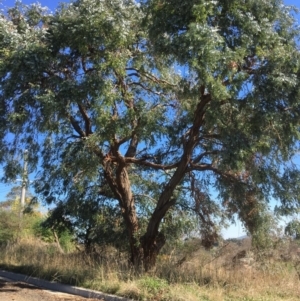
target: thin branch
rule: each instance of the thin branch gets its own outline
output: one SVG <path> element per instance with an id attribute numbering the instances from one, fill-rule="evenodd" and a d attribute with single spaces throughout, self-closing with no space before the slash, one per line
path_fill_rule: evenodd
<path id="1" fill-rule="evenodd" d="M 86 65 L 85 60 L 86 59 L 82 56 L 81 58 L 82 68 L 85 74 L 86 73 L 87 73 Z"/>
<path id="2" fill-rule="evenodd" d="M 191 163 L 187 169 L 186 172 L 190 172 L 194 170 L 201 171 L 212 171 L 217 174 L 223 177 L 231 180 L 236 182 L 237 181 L 238 181 L 237 177 L 227 172 L 224 172 L 214 167 L 210 164 L 195 164 Z"/>
<path id="3" fill-rule="evenodd" d="M 212 139 L 210 138 L 214 139 L 218 139 L 222 136 L 218 134 L 204 134 L 206 135 L 201 135 L 201 138 L 200 136 L 199 140 L 204 139 Z"/>
<path id="4" fill-rule="evenodd" d="M 132 82 L 127 84 L 129 85 L 127 86 L 136 85 L 141 86 L 144 90 L 148 91 L 156 95 L 160 95 L 159 96 L 163 94 L 159 92 L 156 92 L 152 90 L 149 88 L 148 88 L 139 82 Z"/>
<path id="5" fill-rule="evenodd" d="M 135 72 L 133 73 L 128 74 L 125 76 L 129 77 L 133 76 L 138 77 L 142 76 L 138 73 Z"/>
<path id="6" fill-rule="evenodd" d="M 286 107 L 278 105 L 277 104 L 276 108 L 281 111 L 284 112 L 292 110 L 292 107 Z"/>
<path id="7" fill-rule="evenodd" d="M 131 71 L 135 71 L 140 74 L 142 75 L 140 76 L 144 76 L 153 81 L 157 83 L 164 83 L 171 86 L 177 86 L 175 85 L 170 83 L 164 80 L 158 78 L 152 74 L 146 73 L 147 72 L 142 72 L 139 70 L 135 68 L 127 68 L 124 70 Z"/>
<path id="8" fill-rule="evenodd" d="M 157 200 L 153 198 L 146 194 L 135 194 L 135 196 L 143 196 L 148 198 L 154 202 L 158 201 Z"/>
<path id="9" fill-rule="evenodd" d="M 122 138 L 121 139 L 116 141 L 116 142 L 118 145 L 119 146 L 120 146 L 125 143 L 129 141 L 131 138 L 131 136 L 127 136 Z"/>
<path id="10" fill-rule="evenodd" d="M 91 125 L 91 120 L 88 115 L 83 105 L 79 103 L 78 102 L 78 107 L 81 114 L 84 120 L 85 124 L 85 128 L 86 136 L 88 136 L 92 134 Z"/>
<path id="11" fill-rule="evenodd" d="M 87 69 L 86 66 L 85 58 L 83 56 L 81 59 L 82 64 L 82 68 L 84 72 L 84 74 L 87 74 L 91 72 L 96 70 L 96 68 L 91 68 Z"/>
<path id="12" fill-rule="evenodd" d="M 72 181 L 75 183 L 79 182 L 79 176 L 84 173 L 84 170 L 79 170 L 81 171 L 78 171 L 76 175 L 72 178 Z"/>
<path id="13" fill-rule="evenodd" d="M 112 119 L 114 119 L 114 120 L 118 118 L 118 111 L 116 101 L 114 101 L 113 108 L 112 107 L 113 112 Z"/>
<path id="14" fill-rule="evenodd" d="M 131 157 L 126 157 L 125 159 L 125 163 L 129 163 L 138 164 L 136 165 L 151 167 L 158 170 L 169 170 L 173 169 L 177 167 L 179 163 L 175 163 L 170 165 L 158 164 L 152 162 L 146 161 L 144 160 L 146 159 L 138 159 Z M 117 162 L 117 160 L 115 157 L 111 157 L 111 159 L 113 162 Z"/>
<path id="15" fill-rule="evenodd" d="M 203 153 L 198 156 L 193 160 L 193 164 L 200 162 L 204 157 L 211 155 L 217 154 L 220 152 L 216 150 L 214 151 L 207 151 Z"/>

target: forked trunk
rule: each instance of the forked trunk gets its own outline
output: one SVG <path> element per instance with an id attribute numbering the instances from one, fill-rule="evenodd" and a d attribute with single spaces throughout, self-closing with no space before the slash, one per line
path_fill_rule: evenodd
<path id="1" fill-rule="evenodd" d="M 128 173 L 128 161 L 126 159 L 135 157 L 137 148 L 138 140 L 136 134 L 133 135 L 127 152 L 124 158 L 118 151 L 119 144 L 114 145 L 110 153 L 115 157 L 111 159 L 110 154 L 103 156 L 103 164 L 105 171 L 105 176 L 109 184 L 111 189 L 119 203 L 126 226 L 128 231 L 131 251 L 131 263 L 136 267 L 140 268 L 142 262 L 146 272 L 155 267 L 157 256 L 165 243 L 165 236 L 159 230 L 161 222 L 170 208 L 175 205 L 176 201 L 173 195 L 177 185 L 181 182 L 188 170 L 188 167 L 191 162 L 193 151 L 197 143 L 200 129 L 203 124 L 207 105 L 211 100 L 210 94 L 205 94 L 206 89 L 203 85 L 200 90 L 201 94 L 201 98 L 196 109 L 193 125 L 185 139 L 183 153 L 181 159 L 177 165 L 176 169 L 169 181 L 164 187 L 157 201 L 156 207 L 149 221 L 145 234 L 138 241 L 139 233 L 139 228 L 138 219 L 135 208 L 135 202 Z M 133 102 L 129 102 L 129 106 L 133 106 Z M 133 123 L 133 129 L 137 124 Z"/>

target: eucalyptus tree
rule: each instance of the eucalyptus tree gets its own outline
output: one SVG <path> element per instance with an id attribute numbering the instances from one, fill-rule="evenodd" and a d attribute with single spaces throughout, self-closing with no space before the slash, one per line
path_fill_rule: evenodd
<path id="1" fill-rule="evenodd" d="M 138 266 L 143 263 L 146 269 L 151 268 L 165 242 L 172 220 L 194 213 L 198 216 L 204 245 L 210 246 L 217 237 L 218 223 L 236 212 L 251 231 L 270 198 L 274 197 L 282 202 L 283 209 L 292 210 L 299 206 L 299 174 L 292 160 L 298 149 L 299 127 L 299 54 L 296 41 L 299 34 L 289 9 L 278 0 L 262 1 L 200 1 L 156 0 L 137 3 L 129 0 L 80 0 L 61 5 L 52 15 L 36 4 L 28 7 L 18 4 L 0 17 L 0 89 L 1 107 L 0 124 L 2 161 L 5 165 L 6 179 L 13 177 L 18 170 L 16 158 L 20 146 L 30 149 L 32 167 L 39 166 L 41 180 L 36 183 L 36 188 L 48 202 L 56 202 L 78 191 L 78 197 L 88 191 L 90 185 L 97 186 L 98 195 L 117 204 L 127 230 L 132 263 Z"/>

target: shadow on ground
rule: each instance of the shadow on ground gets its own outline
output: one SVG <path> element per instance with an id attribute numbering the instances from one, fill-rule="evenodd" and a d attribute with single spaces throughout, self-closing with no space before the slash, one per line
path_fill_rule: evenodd
<path id="1" fill-rule="evenodd" d="M 41 289 L 32 285 L 20 282 L 7 281 L 4 279 L 0 279 L 0 293 L 3 292 L 16 292 L 20 290 L 21 289 L 25 289 L 36 290 Z"/>

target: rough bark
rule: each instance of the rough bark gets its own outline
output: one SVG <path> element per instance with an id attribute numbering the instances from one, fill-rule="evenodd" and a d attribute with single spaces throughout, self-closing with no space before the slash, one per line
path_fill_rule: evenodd
<path id="1" fill-rule="evenodd" d="M 105 177 L 110 187 L 119 203 L 121 210 L 122 215 L 125 222 L 128 233 L 130 249 L 131 254 L 130 259 L 131 264 L 138 268 L 141 264 L 142 258 L 143 257 L 141 248 L 139 244 L 138 237 L 138 233 L 139 227 L 137 214 L 136 213 L 134 196 L 131 190 L 131 185 L 126 165 L 123 157 L 117 152 L 118 160 L 117 167 L 113 168 L 107 156 L 104 163 L 105 169 Z"/>

